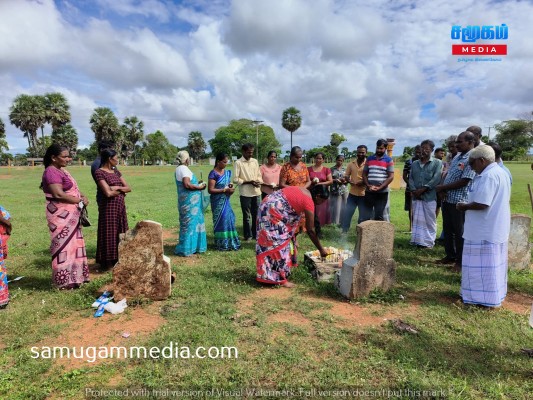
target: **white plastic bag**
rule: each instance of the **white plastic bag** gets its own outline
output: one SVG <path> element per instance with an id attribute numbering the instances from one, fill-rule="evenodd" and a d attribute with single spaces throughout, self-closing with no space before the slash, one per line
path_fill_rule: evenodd
<path id="1" fill-rule="evenodd" d="M 118 314 L 123 312 L 127 306 L 126 300 L 124 297 L 124 299 L 116 303 L 112 302 L 108 302 L 108 303 L 104 305 L 104 310 L 105 310 L 113 314 Z"/>

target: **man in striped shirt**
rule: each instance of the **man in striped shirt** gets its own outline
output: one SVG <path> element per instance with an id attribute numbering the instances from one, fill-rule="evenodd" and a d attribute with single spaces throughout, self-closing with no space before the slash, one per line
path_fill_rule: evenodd
<path id="1" fill-rule="evenodd" d="M 362 219 L 363 221 L 371 219 L 373 214 L 373 220 L 384 221 L 383 213 L 387 203 L 389 190 L 389 184 L 393 181 L 394 175 L 394 164 L 392 158 L 386 154 L 387 144 L 387 140 L 383 139 L 379 139 L 376 144 L 376 149 L 375 154 L 367 158 L 367 161 L 363 171 L 363 179 L 367 188 L 365 194 L 365 215 Z"/>

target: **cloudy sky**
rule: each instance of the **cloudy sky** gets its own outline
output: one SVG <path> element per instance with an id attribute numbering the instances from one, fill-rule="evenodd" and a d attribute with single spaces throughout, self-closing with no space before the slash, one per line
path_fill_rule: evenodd
<path id="1" fill-rule="evenodd" d="M 429 137 L 439 144 L 444 137 L 461 132 L 469 125 L 480 125 L 486 134 L 489 126 L 533 111 L 533 5 L 533 1 L 357 0 L 212 0 L 0 0 L 0 116 L 6 125 L 8 143 L 12 153 L 24 152 L 28 144 L 22 133 L 8 122 L 9 109 L 16 95 L 61 91 L 68 99 L 81 145 L 87 145 L 95 139 L 88 122 L 95 107 L 110 106 L 121 122 L 125 116 L 136 115 L 145 122 L 146 133 L 162 130 L 174 145 L 185 146 L 189 131 L 200 130 L 206 140 L 213 137 L 215 129 L 233 119 L 246 118 L 263 120 L 274 129 L 285 150 L 290 148 L 290 134 L 281 127 L 281 114 L 286 107 L 294 106 L 301 110 L 303 125 L 294 135 L 294 143 L 306 148 L 327 144 L 332 132 L 342 133 L 349 140 L 344 144 L 351 150 L 361 143 L 373 148 L 378 137 L 396 138 L 395 154 Z M 452 40 L 450 36 L 452 25 L 502 25 L 509 26 L 509 40 L 489 43 L 508 44 L 508 55 L 492 62 L 459 62 L 460 57 L 451 55 Z"/>

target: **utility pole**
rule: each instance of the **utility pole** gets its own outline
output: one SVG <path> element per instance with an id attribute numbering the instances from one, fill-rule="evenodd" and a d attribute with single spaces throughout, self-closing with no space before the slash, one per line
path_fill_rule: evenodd
<path id="1" fill-rule="evenodd" d="M 494 126 L 490 126 L 488 127 L 484 127 L 488 129 L 488 133 L 487 135 L 489 143 L 490 141 L 490 134 L 491 128 L 495 127 Z"/>
<path id="2" fill-rule="evenodd" d="M 261 164 L 261 160 L 259 160 L 259 154 L 258 137 L 258 130 L 259 124 L 265 122 L 261 120 L 253 120 L 252 122 L 256 124 L 256 158 L 259 164 Z"/>

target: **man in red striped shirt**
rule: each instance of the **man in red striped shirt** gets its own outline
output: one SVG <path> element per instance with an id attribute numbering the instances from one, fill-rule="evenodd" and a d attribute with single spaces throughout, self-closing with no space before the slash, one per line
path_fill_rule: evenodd
<path id="1" fill-rule="evenodd" d="M 363 179 L 367 187 L 365 194 L 365 214 L 361 221 L 372 219 L 380 221 L 384 221 L 383 213 L 387 203 L 389 190 L 389 184 L 393 181 L 394 175 L 394 164 L 392 158 L 386 154 L 387 144 L 387 139 L 379 139 L 376 144 L 376 149 L 375 154 L 367 158 L 367 161 L 363 171 Z"/>

